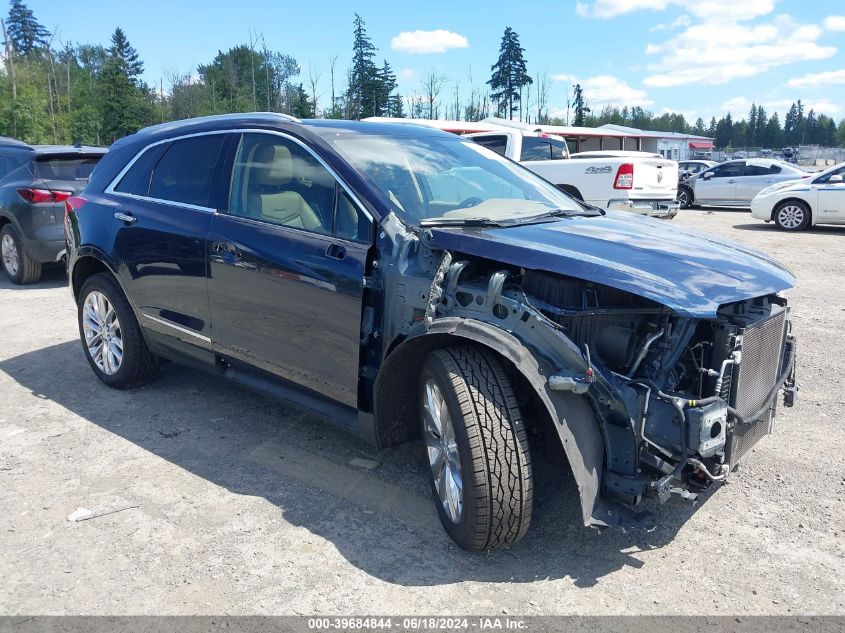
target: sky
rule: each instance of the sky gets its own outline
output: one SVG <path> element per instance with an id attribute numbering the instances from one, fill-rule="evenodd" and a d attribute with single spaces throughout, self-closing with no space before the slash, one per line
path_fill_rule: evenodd
<path id="1" fill-rule="evenodd" d="M 145 63 L 144 79 L 155 86 L 175 73 L 195 72 L 197 65 L 211 60 L 217 53 L 261 35 L 269 49 L 295 56 L 303 70 L 300 78 L 307 87 L 309 71 L 320 76 L 320 105 L 328 105 L 330 60 L 336 56 L 337 86 L 342 87 L 351 56 L 353 18 L 356 11 L 364 18 L 368 32 L 380 55 L 396 70 L 402 95 L 421 91 L 421 78 L 432 71 L 449 78 L 444 93 L 452 94 L 457 82 L 462 100 L 469 96 L 470 76 L 477 87 L 488 81 L 506 25 L 518 32 L 531 75 L 546 74 L 552 82 L 548 104 L 552 115 L 563 115 L 574 82 L 581 83 L 593 111 L 605 105 L 639 105 L 658 114 L 668 111 L 682 113 L 691 121 L 730 114 L 745 118 L 753 101 L 781 114 L 797 99 L 837 120 L 845 118 L 845 2 L 835 0 L 538 0 L 526 4 L 493 0 L 403 2 L 376 0 L 354 4 L 338 0 L 242 0 L 222 2 L 214 0 L 28 0 L 28 5 L 59 42 L 106 43 L 117 25 L 122 27 Z"/>

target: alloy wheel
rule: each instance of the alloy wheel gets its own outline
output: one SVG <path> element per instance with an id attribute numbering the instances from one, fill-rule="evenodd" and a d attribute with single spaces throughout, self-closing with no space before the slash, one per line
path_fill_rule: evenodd
<path id="1" fill-rule="evenodd" d="M 5 268 L 10 275 L 15 275 L 18 273 L 19 265 L 19 257 L 16 244 L 12 236 L 7 234 L 2 236 L 2 243 L 0 243 L 0 251 Z"/>
<path id="2" fill-rule="evenodd" d="M 783 227 L 787 229 L 796 229 L 801 226 L 804 221 L 805 215 L 804 209 L 797 205 L 786 205 L 779 210 L 777 215 L 778 223 Z"/>
<path id="3" fill-rule="evenodd" d="M 83 329 L 86 347 L 92 359 L 96 365 L 104 374 L 113 375 L 117 373 L 120 368 L 123 358 L 123 341 L 120 322 L 114 307 L 105 294 L 95 290 L 88 294 L 84 301 L 83 312 Z"/>
<path id="4" fill-rule="evenodd" d="M 425 383 L 422 410 L 424 425 L 424 439 L 436 491 L 446 513 L 455 524 L 460 522 L 463 509 L 463 481 L 458 447 L 453 423 L 445 400 L 439 387 L 434 379 L 429 378 Z"/>
<path id="5" fill-rule="evenodd" d="M 677 193 L 677 199 L 679 203 L 682 208 L 687 208 L 689 200 L 688 199 L 688 195 L 686 191 L 682 190 Z"/>

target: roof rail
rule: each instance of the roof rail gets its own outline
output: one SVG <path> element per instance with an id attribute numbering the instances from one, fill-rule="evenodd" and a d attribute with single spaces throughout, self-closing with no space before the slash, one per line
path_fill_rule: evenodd
<path id="1" fill-rule="evenodd" d="M 300 119 L 287 114 L 272 112 L 242 112 L 240 113 L 231 113 L 190 118 L 167 122 L 145 127 L 139 130 L 138 133 L 147 133 L 151 132 L 177 128 L 185 125 L 213 121 L 223 121 L 233 119 L 256 117 L 275 117 L 288 122 L 301 123 Z"/>

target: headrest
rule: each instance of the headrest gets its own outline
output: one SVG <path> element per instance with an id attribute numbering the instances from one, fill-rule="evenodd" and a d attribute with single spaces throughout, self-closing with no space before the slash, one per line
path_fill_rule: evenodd
<path id="1" fill-rule="evenodd" d="M 259 144 L 253 150 L 253 156 L 250 162 L 253 169 L 253 183 L 261 185 L 279 185 L 288 183 L 293 175 L 293 162 L 290 152 L 286 147 L 272 144 Z"/>

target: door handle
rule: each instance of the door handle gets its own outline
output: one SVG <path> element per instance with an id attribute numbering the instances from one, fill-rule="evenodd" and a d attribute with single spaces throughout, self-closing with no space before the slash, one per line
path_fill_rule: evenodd
<path id="1" fill-rule="evenodd" d="M 121 212 L 114 212 L 114 218 L 119 220 L 127 224 L 132 224 L 137 222 L 137 218 L 130 214 L 126 214 Z"/>
<path id="2" fill-rule="evenodd" d="M 340 260 L 344 259 L 346 254 L 346 250 L 344 246 L 337 244 L 331 244 L 326 251 L 326 255 L 334 259 Z"/>
<path id="3" fill-rule="evenodd" d="M 737 182 L 734 180 L 728 180 L 727 183 L 730 184 L 734 184 Z"/>

